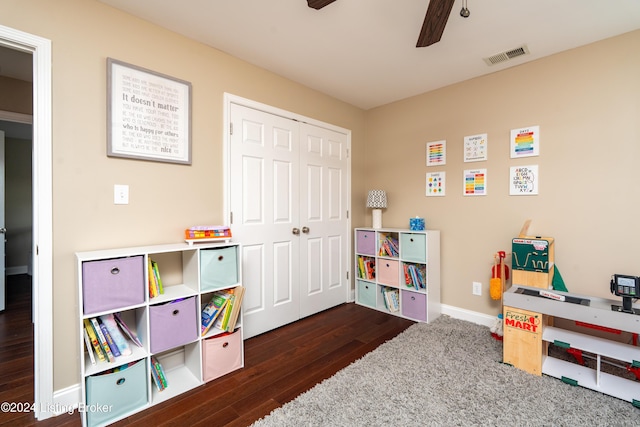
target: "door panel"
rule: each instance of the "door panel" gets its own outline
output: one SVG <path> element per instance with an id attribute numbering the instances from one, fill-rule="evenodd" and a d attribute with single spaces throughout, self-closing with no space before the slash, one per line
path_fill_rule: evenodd
<path id="1" fill-rule="evenodd" d="M 291 232 L 297 226 L 299 213 L 294 198 L 298 191 L 295 166 L 298 160 L 298 126 L 296 122 L 252 109 L 232 104 L 230 112 L 231 125 L 237 130 L 230 137 L 230 168 L 232 177 L 243 177 L 230 180 L 230 202 L 233 219 L 232 227 L 234 239 L 243 244 L 243 283 L 247 289 L 244 306 L 244 336 L 247 338 L 299 319 L 298 289 L 292 280 L 299 275 L 298 258 L 300 239 Z"/>
<path id="2" fill-rule="evenodd" d="M 243 283 L 247 289 L 244 304 L 244 337 L 248 338 L 347 301 L 349 284 L 346 276 L 348 269 L 348 226 L 347 135 L 231 103 L 230 110 L 231 129 L 235 129 L 230 138 L 230 210 L 233 216 L 232 228 L 234 238 L 243 244 Z"/>
<path id="3" fill-rule="evenodd" d="M 264 274 L 264 245 L 260 244 L 254 244 L 252 245 L 242 245 L 242 262 L 252 266 L 252 269 L 243 269 L 242 275 L 243 285 L 246 289 L 245 295 L 243 299 L 244 316 L 250 315 L 252 313 L 263 311 L 265 308 L 265 296 L 263 290 L 265 286 L 264 283 L 265 279 Z"/>
<path id="4" fill-rule="evenodd" d="M 347 300 L 348 281 L 346 276 L 347 268 L 347 241 L 344 237 L 349 222 L 346 216 L 348 203 L 347 198 L 348 192 L 347 183 L 344 177 L 348 168 L 346 135 L 301 122 L 300 127 L 301 146 L 305 148 L 300 152 L 301 184 L 300 207 L 301 227 L 308 227 L 309 232 L 301 234 L 301 259 L 306 260 L 301 266 L 301 282 L 300 308 L 301 318 L 337 305 Z"/>

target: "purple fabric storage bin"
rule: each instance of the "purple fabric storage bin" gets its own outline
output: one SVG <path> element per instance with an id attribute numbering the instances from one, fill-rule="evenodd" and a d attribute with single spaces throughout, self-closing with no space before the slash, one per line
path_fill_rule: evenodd
<path id="1" fill-rule="evenodd" d="M 424 294 L 413 292 L 403 290 L 401 298 L 402 310 L 402 314 L 407 317 L 417 320 L 426 321 L 426 300 L 427 296 Z"/>
<path id="2" fill-rule="evenodd" d="M 357 230 L 356 233 L 356 252 L 361 254 L 374 255 L 376 254 L 376 248 L 375 231 L 363 230 Z"/>
<path id="3" fill-rule="evenodd" d="M 198 338 L 199 322 L 197 316 L 196 301 L 196 297 L 190 297 L 182 300 L 173 301 L 169 303 L 152 306 L 149 307 L 150 318 L 149 322 L 150 330 L 150 348 L 152 353 L 156 353 L 194 341 Z"/>
<path id="4" fill-rule="evenodd" d="M 134 256 L 125 258 L 120 258 L 83 262 L 82 266 L 83 300 L 83 310 L 85 314 L 90 314 L 140 304 L 145 301 L 144 270 L 144 256 Z"/>

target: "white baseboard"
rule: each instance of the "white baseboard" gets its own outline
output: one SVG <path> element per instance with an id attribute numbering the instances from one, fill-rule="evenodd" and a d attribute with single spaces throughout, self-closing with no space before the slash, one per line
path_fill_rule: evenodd
<path id="1" fill-rule="evenodd" d="M 467 321 L 481 325 L 489 327 L 495 326 L 494 325 L 498 316 L 493 316 L 456 307 L 443 304 L 441 307 L 442 313 L 451 317 L 454 318 Z"/>
<path id="2" fill-rule="evenodd" d="M 53 403 L 48 407 L 42 407 L 54 416 L 57 416 L 66 413 L 71 413 L 79 407 L 79 402 L 81 402 L 81 388 L 79 383 L 53 392 Z"/>

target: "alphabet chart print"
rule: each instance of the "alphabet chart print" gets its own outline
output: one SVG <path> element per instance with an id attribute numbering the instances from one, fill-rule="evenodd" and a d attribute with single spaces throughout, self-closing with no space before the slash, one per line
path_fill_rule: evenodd
<path id="1" fill-rule="evenodd" d="M 538 178 L 539 180 L 538 165 L 531 165 L 529 166 L 515 166 L 510 168 L 510 195 L 537 195 L 539 187 Z"/>

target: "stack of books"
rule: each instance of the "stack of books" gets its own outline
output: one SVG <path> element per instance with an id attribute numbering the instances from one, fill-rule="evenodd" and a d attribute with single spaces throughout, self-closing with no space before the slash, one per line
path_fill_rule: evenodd
<path id="1" fill-rule="evenodd" d="M 209 302 L 203 308 L 201 314 L 201 335 L 203 336 L 212 328 L 216 329 L 220 331 L 233 332 L 239 315 L 245 290 L 244 286 L 236 286 L 235 288 L 227 289 L 215 292 Z"/>
<path id="2" fill-rule="evenodd" d="M 358 256 L 358 277 L 364 279 L 373 280 L 376 278 L 375 271 L 375 261 L 373 258 Z"/>
<path id="3" fill-rule="evenodd" d="M 159 391 L 163 391 L 168 385 L 167 379 L 162 366 L 158 360 L 153 356 L 151 358 L 151 376 L 154 383 Z"/>
<path id="4" fill-rule="evenodd" d="M 84 319 L 84 335 L 86 347 L 92 364 L 99 362 L 115 362 L 116 358 L 120 356 L 127 356 L 133 354 L 125 336 L 129 337 L 137 346 L 142 347 L 142 344 L 135 333 L 123 321 L 119 314 L 115 313 Z"/>
<path id="5" fill-rule="evenodd" d="M 405 284 L 409 287 L 413 287 L 418 290 L 426 289 L 425 270 L 417 265 L 411 264 L 405 264 L 404 266 Z"/>
<path id="6" fill-rule="evenodd" d="M 400 301 L 399 290 L 395 288 L 387 287 L 382 287 L 381 291 L 383 295 L 383 299 L 386 307 L 390 312 L 398 312 L 400 308 Z"/>
<path id="7" fill-rule="evenodd" d="M 149 291 L 149 297 L 153 298 L 161 294 L 164 294 L 164 290 L 157 263 L 149 258 L 148 259 L 148 273 L 149 281 L 148 279 Z"/>
<path id="8" fill-rule="evenodd" d="M 393 257 L 397 258 L 399 255 L 399 250 L 398 239 L 391 235 L 386 235 L 380 242 L 379 256 Z"/>

